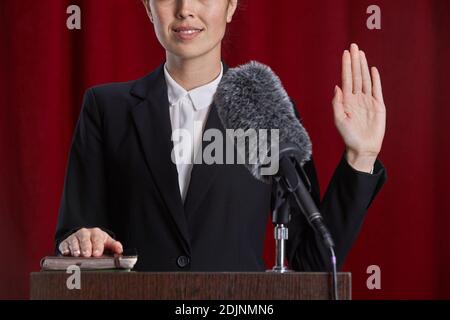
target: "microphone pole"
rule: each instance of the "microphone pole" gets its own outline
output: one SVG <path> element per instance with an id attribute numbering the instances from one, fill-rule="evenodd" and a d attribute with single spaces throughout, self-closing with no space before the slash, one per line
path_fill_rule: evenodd
<path id="1" fill-rule="evenodd" d="M 334 249 L 335 244 L 329 231 L 323 222 L 322 217 L 319 211 L 310 195 L 310 183 L 300 164 L 297 147 L 288 145 L 280 148 L 279 167 L 279 172 L 273 178 L 274 187 L 273 198 L 274 204 L 272 221 L 275 226 L 274 231 L 274 235 L 276 243 L 276 258 L 275 265 L 271 271 L 276 272 L 283 273 L 292 271 L 285 265 L 285 257 L 286 253 L 285 246 L 288 239 L 288 229 L 287 225 L 290 220 L 291 208 L 296 207 L 301 210 L 314 230 L 322 239 L 324 245 L 329 249 L 331 257 L 333 281 L 333 298 L 338 301 L 336 259 Z M 304 184 L 298 172 L 302 172 L 308 184 L 308 189 Z"/>
<path id="2" fill-rule="evenodd" d="M 291 272 L 285 262 L 286 254 L 286 242 L 288 239 L 288 224 L 290 220 L 291 206 L 288 195 L 282 186 L 280 181 L 280 177 L 274 177 L 274 182 L 276 185 L 274 191 L 274 199 L 275 203 L 272 212 L 272 221 L 274 225 L 274 234 L 276 250 L 275 255 L 275 264 L 271 271 L 280 273 Z"/>
<path id="3" fill-rule="evenodd" d="M 274 204 L 272 210 L 272 222 L 274 226 L 275 252 L 275 264 L 272 269 L 266 271 L 278 272 L 276 273 L 294 272 L 290 270 L 286 264 L 286 243 L 289 237 L 288 226 L 291 216 L 291 212 L 294 207 L 299 205 L 291 200 L 293 200 L 292 195 L 296 190 L 291 187 L 293 181 L 300 178 L 297 173 L 293 171 L 293 167 L 287 165 L 286 161 L 291 162 L 291 159 L 285 159 L 292 155 L 290 154 L 296 151 L 295 147 L 289 146 L 280 151 L 279 164 L 279 170 L 277 174 L 273 176 L 273 180 L 272 200 Z"/>

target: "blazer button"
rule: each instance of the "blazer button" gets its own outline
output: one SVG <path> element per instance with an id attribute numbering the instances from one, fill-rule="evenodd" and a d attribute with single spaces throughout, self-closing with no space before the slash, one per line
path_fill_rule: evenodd
<path id="1" fill-rule="evenodd" d="M 183 268 L 189 265 L 190 261 L 189 257 L 182 255 L 177 258 L 177 265 L 182 268 Z"/>

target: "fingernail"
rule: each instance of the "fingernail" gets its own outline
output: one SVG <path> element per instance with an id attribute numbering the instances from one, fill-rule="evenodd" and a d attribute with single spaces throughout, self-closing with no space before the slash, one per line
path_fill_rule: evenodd
<path id="1" fill-rule="evenodd" d="M 87 256 L 88 254 L 88 250 L 87 252 L 86 250 L 82 252 L 84 256 Z"/>
<path id="2" fill-rule="evenodd" d="M 98 250 L 94 250 L 94 254 L 97 255 L 101 252 Z"/>
<path id="3" fill-rule="evenodd" d="M 74 255 L 79 255 L 80 253 L 80 251 L 79 250 L 75 250 L 74 253 Z"/>

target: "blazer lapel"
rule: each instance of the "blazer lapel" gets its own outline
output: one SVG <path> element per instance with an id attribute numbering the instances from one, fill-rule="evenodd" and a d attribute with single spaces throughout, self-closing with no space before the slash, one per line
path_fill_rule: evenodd
<path id="1" fill-rule="evenodd" d="M 184 206 L 185 213 L 188 219 L 197 208 L 206 195 L 208 190 L 213 182 L 218 171 L 217 164 L 208 165 L 204 163 L 194 164 L 191 172 L 191 176 Z M 225 134 L 214 104 L 212 104 L 205 127 L 205 131 L 212 128 L 219 129 L 223 135 Z M 207 144 L 202 141 L 202 152 Z"/>
<path id="2" fill-rule="evenodd" d="M 173 143 L 171 139 L 171 128 L 168 97 L 167 96 L 167 87 L 164 76 L 163 65 L 160 65 L 156 70 L 147 76 L 137 81 L 131 91 L 132 94 L 144 99 L 132 109 L 132 116 L 135 123 L 146 161 L 152 176 L 169 211 L 178 230 L 183 248 L 190 254 L 190 246 L 188 228 L 180 193 L 178 181 L 178 175 L 176 166 L 171 159 L 171 154 L 173 147 Z"/>
<path id="3" fill-rule="evenodd" d="M 215 178 L 218 170 L 217 164 L 208 165 L 204 163 L 194 164 L 191 173 L 190 181 L 184 205 L 184 210 L 188 219 L 194 211 L 195 212 L 202 201 L 205 197 Z M 219 118 L 215 104 L 213 103 L 210 108 L 209 114 L 205 126 L 205 131 L 209 129 L 216 129 L 220 130 L 224 138 L 224 144 L 225 142 L 225 130 Z M 223 75 L 228 71 L 229 67 L 223 62 Z M 208 143 L 202 141 L 202 149 L 199 151 L 202 152 Z"/>

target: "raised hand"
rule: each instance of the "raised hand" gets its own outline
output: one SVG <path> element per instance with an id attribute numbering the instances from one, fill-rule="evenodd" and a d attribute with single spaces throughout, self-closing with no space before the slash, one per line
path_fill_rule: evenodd
<path id="1" fill-rule="evenodd" d="M 352 167 L 359 171 L 370 172 L 381 149 L 386 127 L 386 110 L 383 98 L 380 75 L 377 68 L 373 67 L 369 70 L 367 60 L 363 51 L 360 51 L 356 44 L 352 44 L 350 50 L 345 50 L 342 59 L 342 89 L 336 85 L 335 94 L 332 103 L 334 111 L 334 118 L 335 124 L 346 145 L 346 154 L 347 160 Z"/>

